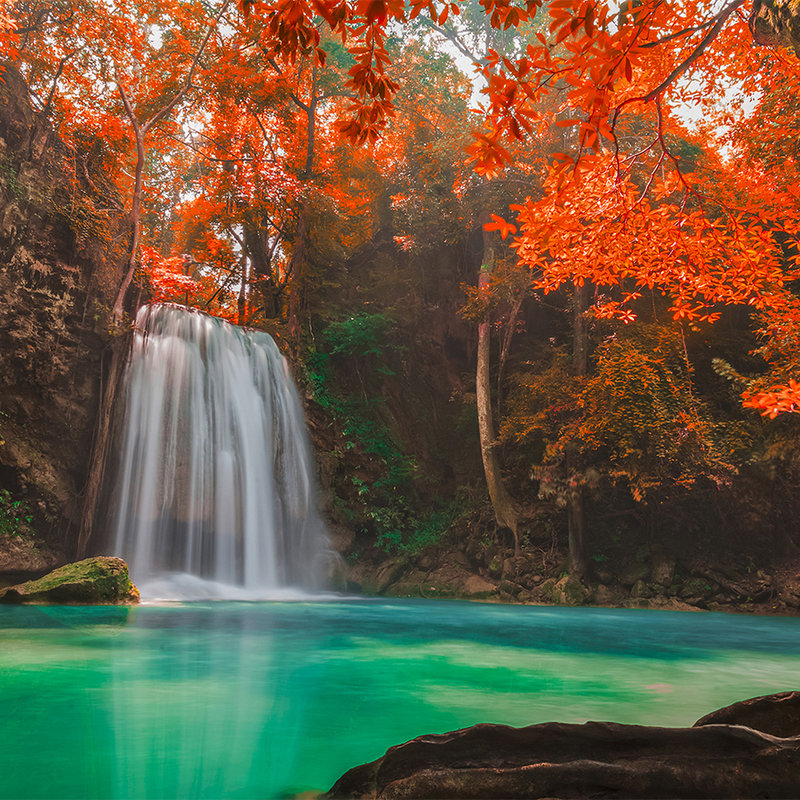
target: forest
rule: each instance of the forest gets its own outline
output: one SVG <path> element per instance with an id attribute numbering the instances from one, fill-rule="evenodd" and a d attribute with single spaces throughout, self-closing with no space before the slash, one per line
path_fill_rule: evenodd
<path id="1" fill-rule="evenodd" d="M 2 516 L 8 570 L 103 550 L 103 480 L 112 448 L 111 410 L 136 308 L 149 301 L 183 304 L 275 337 L 302 389 L 333 542 L 348 563 L 335 580 L 371 591 L 464 593 L 500 593 L 501 598 L 586 601 L 601 583 L 601 601 L 680 595 L 702 604 L 758 599 L 797 608 L 800 598 L 791 582 L 797 553 L 798 461 L 797 128 L 798 63 L 791 49 L 791 24 L 735 1 L 709 12 L 702 5 L 555 3 L 320 2 L 267 4 L 18 2 L 4 17 L 3 283 Z"/>
<path id="2" fill-rule="evenodd" d="M 55 798 L 798 797 L 800 634 L 800 18 L 795 0 L 9 0 L 0 6 L 0 710 L 16 725 L 0 755 L 0 798 Z"/>

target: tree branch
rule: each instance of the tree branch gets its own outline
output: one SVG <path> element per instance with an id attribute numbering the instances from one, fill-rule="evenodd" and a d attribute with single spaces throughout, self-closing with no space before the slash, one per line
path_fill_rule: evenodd
<path id="1" fill-rule="evenodd" d="M 736 10 L 744 4 L 746 0 L 735 0 L 726 6 L 716 15 L 714 24 L 689 56 L 670 73 L 659 85 L 644 96 L 643 101 L 648 102 L 661 95 L 663 91 L 687 71 L 692 64 L 700 57 L 708 46 L 717 36 L 727 20 Z"/>

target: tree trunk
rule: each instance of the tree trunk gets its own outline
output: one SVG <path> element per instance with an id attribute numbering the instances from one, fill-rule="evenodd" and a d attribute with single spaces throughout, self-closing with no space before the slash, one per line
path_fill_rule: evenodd
<path id="1" fill-rule="evenodd" d="M 565 464 L 568 485 L 567 502 L 568 530 L 569 570 L 570 575 L 580 578 L 587 574 L 584 551 L 584 539 L 585 521 L 583 495 L 583 466 L 579 441 L 572 441 L 565 447 Z M 575 288 L 573 300 L 573 371 L 578 376 L 586 375 L 588 370 L 588 332 L 585 314 L 589 303 L 589 284 Z"/>
<path id="2" fill-rule="evenodd" d="M 308 211 L 306 202 L 303 202 L 299 212 L 299 217 L 291 263 L 288 291 L 288 323 L 290 336 L 297 344 L 300 338 L 301 320 L 303 301 L 303 296 L 307 239 L 308 235 L 307 218 Z"/>
<path id="3" fill-rule="evenodd" d="M 490 498 L 498 525 L 509 528 L 513 533 L 515 556 L 520 554 L 518 531 L 518 516 L 512 500 L 503 483 L 498 461 L 494 451 L 495 435 L 491 399 L 490 358 L 490 346 L 491 342 L 490 323 L 487 319 L 479 324 L 478 337 L 476 391 L 480 445 L 485 477 Z M 484 231 L 484 254 L 478 284 L 480 294 L 487 293 L 489 280 L 494 263 L 494 251 L 489 241 L 488 234 Z"/>
<path id="4" fill-rule="evenodd" d="M 124 304 L 126 296 L 134 275 L 137 261 L 139 243 L 141 232 L 141 208 L 144 164 L 146 155 L 144 143 L 144 133 L 133 115 L 131 118 L 136 139 L 137 153 L 132 203 L 131 220 L 133 229 L 131 246 L 127 269 L 119 288 L 112 312 L 112 322 L 117 328 L 121 325 L 124 312 Z"/>
<path id="5" fill-rule="evenodd" d="M 242 326 L 246 325 L 247 315 L 247 294 L 249 273 L 247 257 L 243 255 L 241 261 L 241 269 L 240 286 L 237 305 L 237 325 Z"/>

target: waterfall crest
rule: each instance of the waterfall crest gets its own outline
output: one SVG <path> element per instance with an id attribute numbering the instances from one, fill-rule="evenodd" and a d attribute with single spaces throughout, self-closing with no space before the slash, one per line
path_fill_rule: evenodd
<path id="1" fill-rule="evenodd" d="M 271 337 L 265 333 L 244 330 L 221 320 L 181 306 L 159 304 L 142 307 L 137 316 L 132 351 L 125 379 L 118 471 L 114 499 L 113 544 L 116 552 L 128 560 L 133 578 L 144 592 L 148 583 L 177 573 L 238 589 L 238 594 L 261 596 L 290 586 L 312 591 L 320 585 L 327 543 L 318 509 L 312 459 L 302 408 L 284 359 Z"/>

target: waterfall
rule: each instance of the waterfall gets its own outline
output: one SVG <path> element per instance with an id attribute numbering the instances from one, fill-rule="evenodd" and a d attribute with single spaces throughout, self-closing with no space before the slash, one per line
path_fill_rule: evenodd
<path id="1" fill-rule="evenodd" d="M 243 329 L 197 311 L 169 304 L 144 306 L 137 315 L 132 351 L 125 379 L 118 468 L 113 501 L 113 539 L 115 552 L 127 559 L 133 578 L 145 595 L 148 584 L 162 586 L 165 576 L 192 576 L 190 584 L 230 587 L 229 596 L 263 596 L 290 586 L 309 590 L 319 586 L 327 544 L 318 510 L 312 460 L 302 408 L 285 361 L 269 334 Z"/>

